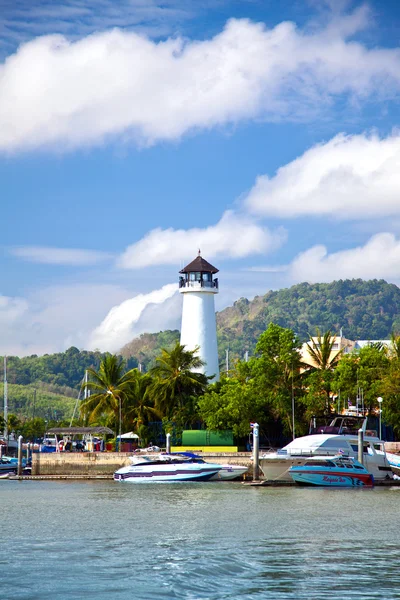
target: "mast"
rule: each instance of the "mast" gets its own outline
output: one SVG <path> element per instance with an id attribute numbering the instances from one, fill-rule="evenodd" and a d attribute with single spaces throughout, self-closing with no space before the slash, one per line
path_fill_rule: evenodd
<path id="1" fill-rule="evenodd" d="M 4 437 L 6 442 L 8 443 L 8 395 L 7 372 L 7 358 L 8 357 L 4 356 L 4 424 Z"/>

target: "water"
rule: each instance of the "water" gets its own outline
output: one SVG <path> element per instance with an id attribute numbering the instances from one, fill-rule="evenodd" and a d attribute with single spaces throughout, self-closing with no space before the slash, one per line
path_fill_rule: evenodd
<path id="1" fill-rule="evenodd" d="M 144 600 L 167 599 L 192 600 L 253 599 L 340 600 L 349 599 L 400 598 L 398 523 L 400 488 L 353 490 L 248 487 L 239 483 L 155 484 L 119 484 L 109 481 L 81 482 L 19 481 L 0 481 L 1 524 L 0 529 L 0 596 L 2 600 L 74 600 L 92 598 L 96 600 Z"/>

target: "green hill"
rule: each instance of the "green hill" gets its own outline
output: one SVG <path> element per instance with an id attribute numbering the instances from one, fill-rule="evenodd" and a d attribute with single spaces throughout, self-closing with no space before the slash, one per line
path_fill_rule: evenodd
<path id="1" fill-rule="evenodd" d="M 242 358 L 247 350 L 251 356 L 259 336 L 271 322 L 294 330 L 302 341 L 308 340 L 309 333 L 314 333 L 317 326 L 323 331 L 331 329 L 338 333 L 341 328 L 344 336 L 350 339 L 387 339 L 393 330 L 400 333 L 400 288 L 383 280 L 364 281 L 358 279 L 336 281 L 331 283 L 315 284 L 302 283 L 289 288 L 269 292 L 252 300 L 241 298 L 231 306 L 217 313 L 217 330 L 221 367 L 225 365 L 225 351 L 229 347 L 231 364 L 237 358 Z M 16 412 L 32 415 L 33 387 L 43 393 L 43 400 L 37 406 L 43 414 L 49 413 L 51 407 L 64 416 L 71 413 L 86 367 L 97 367 L 103 355 L 98 352 L 81 351 L 73 347 L 65 352 L 42 356 L 8 357 L 8 380 L 10 384 L 19 384 L 14 389 L 10 386 L 11 409 L 14 395 Z M 136 367 L 141 363 L 144 370 L 148 370 L 163 347 L 170 347 L 179 337 L 179 331 L 165 331 L 157 333 L 142 335 L 123 347 L 120 352 L 127 360 L 128 369 Z M 24 392 L 20 390 L 24 386 L 32 386 Z M 0 362 L 0 377 L 2 372 Z"/>
<path id="2" fill-rule="evenodd" d="M 302 341 L 309 340 L 309 333 L 314 333 L 317 326 L 322 332 L 331 329 L 339 334 L 340 328 L 347 339 L 388 339 L 393 330 L 400 331 L 400 288 L 383 280 L 364 281 L 360 279 L 335 281 L 331 283 L 313 284 L 303 283 L 284 289 L 269 292 L 263 296 L 257 296 L 252 301 L 242 298 L 229 307 L 217 314 L 217 329 L 221 361 L 227 347 L 235 355 L 242 357 L 247 349 L 251 353 L 258 337 L 266 328 L 270 322 L 292 329 Z"/>
<path id="3" fill-rule="evenodd" d="M 8 384 L 8 406 L 9 414 L 14 414 L 30 418 L 42 418 L 48 421 L 60 421 L 71 418 L 76 402 L 77 394 L 74 389 L 75 398 L 62 395 L 59 391 L 48 391 L 46 384 L 39 383 L 36 385 L 24 385 Z M 4 386 L 0 383 L 0 391 L 1 399 L 3 396 Z"/>
<path id="4" fill-rule="evenodd" d="M 267 327 L 270 322 L 292 329 L 303 342 L 309 339 L 309 334 L 314 333 L 317 326 L 322 332 L 331 329 L 338 333 L 341 328 L 344 336 L 350 339 L 387 339 L 393 330 L 400 331 L 400 288 L 383 280 L 364 281 L 360 279 L 353 280 L 341 280 L 330 283 L 314 284 L 303 283 L 284 289 L 269 292 L 252 300 L 242 298 L 216 315 L 220 362 L 224 366 L 225 352 L 229 347 L 231 360 L 243 357 L 246 351 L 252 353 L 259 336 Z M 123 347 L 121 353 L 126 357 L 130 356 L 141 357 L 139 361 L 147 367 L 163 346 L 171 345 L 179 336 L 178 331 L 165 331 L 155 334 L 145 334 Z"/>

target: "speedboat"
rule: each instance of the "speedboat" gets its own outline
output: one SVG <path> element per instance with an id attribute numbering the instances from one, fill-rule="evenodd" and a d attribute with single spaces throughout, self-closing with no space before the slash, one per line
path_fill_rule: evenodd
<path id="1" fill-rule="evenodd" d="M 14 457 L 6 456 L 1 456 L 0 459 L 0 474 L 16 474 L 18 469 L 18 459 Z M 25 462 L 23 459 L 23 466 L 25 466 Z"/>
<path id="2" fill-rule="evenodd" d="M 259 461 L 264 479 L 268 480 L 291 481 L 291 476 L 289 471 L 292 466 L 301 466 L 311 457 L 321 456 L 328 458 L 340 454 L 344 454 L 356 459 L 358 455 L 358 430 L 362 429 L 364 433 L 363 448 L 363 463 L 368 471 L 373 475 L 375 481 L 393 478 L 393 473 L 387 458 L 383 441 L 379 439 L 375 431 L 366 429 L 367 418 L 362 416 L 337 415 L 332 418 L 328 425 L 318 426 L 314 423 L 310 429 L 310 435 L 297 438 L 280 450 L 263 454 Z"/>
<path id="3" fill-rule="evenodd" d="M 248 467 L 241 465 L 225 463 L 220 465 L 220 470 L 214 475 L 209 480 L 217 480 L 224 481 L 233 480 L 238 478 L 248 472 Z M 190 452 L 176 452 L 171 454 L 178 456 L 184 456 L 188 457 L 194 461 L 194 462 L 206 464 L 212 464 L 208 463 L 200 456 Z"/>
<path id="4" fill-rule="evenodd" d="M 4 455 L 0 457 L 0 476 L 6 475 L 13 475 L 17 474 L 18 470 L 18 458 Z M 30 474 L 31 470 L 31 463 L 24 458 L 23 457 L 21 462 L 22 470 L 22 474 Z"/>
<path id="5" fill-rule="evenodd" d="M 114 473 L 114 480 L 122 482 L 131 482 L 135 483 L 146 482 L 167 482 L 190 481 L 206 481 L 210 479 L 221 470 L 221 465 L 202 462 L 198 462 L 189 457 L 167 454 L 161 454 L 150 456 L 146 455 L 142 456 L 135 456 L 131 457 L 131 465 L 121 468 Z"/>
<path id="6" fill-rule="evenodd" d="M 386 456 L 387 458 L 392 471 L 396 477 L 397 478 L 399 478 L 400 474 L 400 455 L 395 454 L 387 452 L 386 451 Z"/>
<path id="7" fill-rule="evenodd" d="M 288 470 L 294 482 L 301 485 L 318 486 L 341 487 L 354 487 L 373 486 L 374 478 L 361 463 L 351 457 L 346 457 L 342 455 L 339 455 L 329 458 L 317 456 L 307 460 L 303 465 L 293 466 Z"/>
<path id="8" fill-rule="evenodd" d="M 242 476 L 249 471 L 247 467 L 241 465 L 229 464 L 221 464 L 221 470 L 216 474 L 211 477 L 211 480 L 217 480 L 224 481 L 233 480 L 238 478 Z"/>

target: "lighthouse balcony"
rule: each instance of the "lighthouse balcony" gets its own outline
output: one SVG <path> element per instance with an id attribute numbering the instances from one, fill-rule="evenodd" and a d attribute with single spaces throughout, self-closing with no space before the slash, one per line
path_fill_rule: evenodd
<path id="1" fill-rule="evenodd" d="M 183 288 L 196 290 L 201 289 L 207 288 L 214 292 L 218 291 L 218 279 L 212 280 L 211 281 L 207 280 L 185 280 L 184 278 L 180 278 L 179 283 L 179 288 L 181 289 Z"/>

